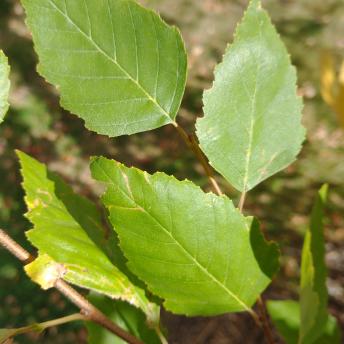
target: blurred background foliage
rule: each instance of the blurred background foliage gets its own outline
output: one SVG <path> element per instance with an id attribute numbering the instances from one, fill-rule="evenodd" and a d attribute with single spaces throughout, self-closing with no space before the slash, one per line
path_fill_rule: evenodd
<path id="1" fill-rule="evenodd" d="M 264 182 L 249 194 L 245 208 L 247 212 L 258 217 L 268 238 L 279 242 L 283 253 L 281 270 L 266 293 L 266 298 L 297 298 L 301 246 L 313 198 L 320 185 L 325 182 L 330 183 L 330 198 L 326 228 L 329 299 L 330 311 L 344 324 L 344 78 L 344 0 L 262 0 L 287 47 L 298 72 L 299 93 L 304 97 L 305 104 L 303 121 L 308 131 L 307 141 L 298 161 L 284 171 Z M 210 190 L 202 169 L 180 139 L 172 126 L 132 136 L 112 139 L 87 131 L 82 121 L 59 107 L 57 91 L 43 80 L 36 72 L 37 58 L 33 50 L 30 34 L 25 26 L 23 10 L 18 0 L 0 0 L 0 46 L 8 56 L 12 68 L 11 109 L 0 130 L 0 227 L 33 252 L 23 233 L 31 226 L 23 216 L 25 210 L 15 149 L 23 150 L 45 163 L 72 184 L 76 191 L 94 199 L 94 194 L 87 164 L 91 155 L 104 155 L 151 172 L 158 170 L 195 181 L 206 190 Z M 196 118 L 202 114 L 202 90 L 211 86 L 214 66 L 220 61 L 227 43 L 231 41 L 234 29 L 247 4 L 247 0 L 141 0 L 143 4 L 158 10 L 166 21 L 180 27 L 189 55 L 189 74 L 186 92 L 178 121 L 191 132 Z M 0 250 L 0 327 L 22 326 L 33 321 L 42 321 L 71 313 L 75 308 L 55 291 L 43 292 L 25 276 L 19 263 L 4 250 Z M 248 334 L 247 326 L 255 327 L 245 315 L 227 315 L 210 319 L 203 318 L 189 319 L 165 314 L 164 318 L 171 332 L 171 343 L 239 343 L 243 332 L 248 335 L 246 343 L 262 343 L 261 335 L 255 329 Z M 81 324 L 71 324 L 57 329 L 53 328 L 40 335 L 33 334 L 16 338 L 17 343 L 85 343 L 87 335 Z M 239 195 L 218 175 L 219 183 L 236 203 Z"/>

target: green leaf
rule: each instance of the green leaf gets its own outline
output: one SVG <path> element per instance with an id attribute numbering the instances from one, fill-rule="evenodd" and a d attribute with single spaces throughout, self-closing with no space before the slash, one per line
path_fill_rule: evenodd
<path id="1" fill-rule="evenodd" d="M 161 343 L 155 332 L 147 327 L 146 320 L 144 315 L 141 310 L 138 309 L 125 302 L 119 301 L 110 301 L 103 296 L 93 293 L 89 296 L 89 300 L 99 309 L 119 326 L 141 340 L 145 343 L 154 344 Z M 88 330 L 88 344 L 124 344 L 127 343 L 107 330 L 92 322 L 85 322 Z"/>
<path id="2" fill-rule="evenodd" d="M 269 16 L 261 7 L 260 0 L 251 0 L 250 4 L 241 23 L 237 27 L 233 44 L 229 46 L 224 56 L 223 61 L 215 70 L 215 80 L 212 88 L 204 93 L 204 112 L 205 116 L 197 121 L 197 133 L 201 147 L 215 169 L 220 173 L 239 191 L 246 192 L 267 178 L 286 167 L 293 161 L 300 150 L 306 132 L 300 123 L 301 119 L 302 100 L 296 95 L 296 73 L 290 62 L 286 49 L 270 20 Z"/>
<path id="3" fill-rule="evenodd" d="M 327 270 L 325 264 L 325 250 L 323 221 L 324 211 L 324 205 L 326 201 L 327 191 L 327 185 L 324 185 L 319 192 L 312 210 L 310 223 L 310 227 L 305 236 L 302 253 L 301 274 L 300 304 L 301 310 L 301 318 L 300 341 L 303 343 L 313 342 L 322 332 L 325 325 L 328 314 L 327 310 L 328 296 L 326 282 Z"/>
<path id="4" fill-rule="evenodd" d="M 38 67 L 39 72 L 51 83 L 57 86 L 61 93 L 61 105 L 85 120 L 86 127 L 101 134 L 116 136 L 149 130 L 174 122 L 184 92 L 186 79 L 186 55 L 184 45 L 178 30 L 165 24 L 157 14 L 142 7 L 134 1 L 120 0 L 22 0 L 27 16 L 27 23 L 32 32 L 36 50 L 39 56 L 40 63 Z"/>
<path id="5" fill-rule="evenodd" d="M 179 181 L 162 173 L 151 175 L 134 168 L 128 168 L 114 161 L 99 157 L 93 159 L 91 166 L 93 177 L 107 184 L 107 191 L 102 199 L 110 214 L 110 220 L 119 236 L 121 248 L 128 260 L 128 266 L 138 277 L 145 281 L 151 291 L 165 300 L 164 307 L 175 313 L 191 315 L 211 315 L 245 310 L 249 311 L 259 295 L 270 282 L 278 264 L 278 252 L 275 245 L 268 245 L 260 236 L 257 222 L 243 216 L 227 197 L 206 193 L 189 181 Z"/>
<path id="6" fill-rule="evenodd" d="M 143 290 L 133 284 L 123 272 L 113 264 L 106 253 L 108 244 L 112 244 L 112 241 L 107 242 L 105 233 L 102 227 L 100 214 L 92 203 L 86 199 L 77 195 L 57 176 L 48 172 L 45 166 L 22 152 L 18 152 L 22 170 L 23 184 L 26 194 L 25 200 L 28 207 L 27 217 L 35 227 L 27 232 L 27 236 L 33 245 L 39 249 L 41 255 L 47 254 L 57 263 L 63 265 L 63 279 L 71 283 L 106 295 L 112 298 L 124 300 L 142 309 L 150 319 L 156 318 L 157 307 L 148 301 Z M 40 264 L 44 264 L 44 259 L 33 267 L 36 271 Z M 119 250 L 114 244 L 112 250 Z"/>
<path id="7" fill-rule="evenodd" d="M 9 67 L 7 58 L 1 50 L 0 51 L 0 123 L 2 122 L 7 112 L 9 107 L 8 100 L 10 85 L 9 77 L 10 67 Z"/>
<path id="8" fill-rule="evenodd" d="M 300 318 L 300 305 L 298 302 L 290 300 L 285 300 L 281 301 L 267 301 L 267 308 L 274 325 L 285 340 L 287 344 L 339 344 L 341 341 L 341 337 L 339 327 L 336 318 L 330 315 L 324 319 L 324 326 L 322 326 L 322 331 L 318 338 L 314 340 L 307 339 L 302 341 L 303 340 L 298 339 L 299 331 L 301 325 Z"/>
<path id="9" fill-rule="evenodd" d="M 269 301 L 268 306 L 269 313 L 273 321 L 280 332 L 289 344 L 335 344 L 340 343 L 340 331 L 336 319 L 328 313 L 327 307 L 328 299 L 328 294 L 326 286 L 326 280 L 327 272 L 325 264 L 325 250 L 323 218 L 324 216 L 324 208 L 327 196 L 328 186 L 324 185 L 319 191 L 312 210 L 310 223 L 310 227 L 306 233 L 302 252 L 301 273 L 300 302 L 290 301 Z"/>
<path id="10" fill-rule="evenodd" d="M 281 301 L 267 301 L 267 309 L 275 327 L 288 344 L 297 344 L 298 340 L 299 331 L 300 325 L 300 310 L 299 303 L 295 301 L 289 300 L 285 300 Z"/>

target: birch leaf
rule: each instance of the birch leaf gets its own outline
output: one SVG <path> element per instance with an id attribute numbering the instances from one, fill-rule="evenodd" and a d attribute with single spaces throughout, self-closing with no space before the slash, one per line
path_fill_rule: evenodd
<path id="1" fill-rule="evenodd" d="M 94 178 L 106 184 L 108 189 L 102 199 L 110 214 L 110 220 L 119 236 L 121 248 L 128 260 L 128 266 L 138 277 L 144 281 L 152 292 L 165 300 L 164 304 L 167 309 L 175 313 L 191 315 L 212 315 L 240 311 L 251 311 L 251 307 L 269 283 L 278 266 L 278 252 L 275 245 L 266 243 L 260 233 L 257 221 L 251 218 L 245 218 L 227 197 L 206 193 L 189 181 L 179 181 L 162 173 L 152 175 L 134 168 L 128 168 L 116 162 L 103 158 L 93 158 L 91 169 Z"/>
<path id="2" fill-rule="evenodd" d="M 241 23 L 237 27 L 233 44 L 229 46 L 223 58 L 223 62 L 217 66 L 215 73 L 215 80 L 212 88 L 204 93 L 204 118 L 197 120 L 197 133 L 202 149 L 215 169 L 219 172 L 237 189 L 242 192 L 246 192 L 270 176 L 281 170 L 293 162 L 300 149 L 305 135 L 305 131 L 301 124 L 301 115 L 302 103 L 296 92 L 296 73 L 290 62 L 286 49 L 270 20 L 269 16 L 261 7 L 260 0 L 251 0 L 250 4 Z"/>
<path id="3" fill-rule="evenodd" d="M 86 127 L 98 133 L 110 136 L 116 136 L 140 132 L 156 128 L 174 122 L 184 92 L 186 77 L 186 54 L 182 39 L 177 29 L 164 23 L 159 16 L 152 11 L 145 9 L 135 2 L 128 0 L 22 0 L 27 16 L 27 23 L 32 33 L 36 51 L 39 57 L 38 71 L 51 83 L 61 91 L 61 106 L 84 119 Z"/>
<path id="4" fill-rule="evenodd" d="M 108 296 L 112 298 L 124 300 L 141 309 L 151 319 L 156 318 L 157 307 L 148 301 L 143 290 L 132 283 L 126 275 L 114 264 L 106 253 L 107 242 L 101 221 L 101 217 L 95 206 L 88 200 L 75 194 L 60 178 L 53 174 L 48 172 L 45 166 L 22 152 L 18 152 L 23 178 L 23 187 L 26 193 L 25 200 L 28 207 L 27 217 L 35 227 L 27 232 L 27 236 L 32 244 L 39 249 L 40 259 L 33 262 L 29 271 L 36 276 L 35 280 L 43 281 L 37 270 L 41 267 L 44 276 L 44 270 L 52 271 L 49 267 L 61 266 L 61 277 L 71 283 Z M 48 287 L 43 277 L 44 286 Z M 117 246 L 113 246 L 113 250 L 117 250 Z"/>

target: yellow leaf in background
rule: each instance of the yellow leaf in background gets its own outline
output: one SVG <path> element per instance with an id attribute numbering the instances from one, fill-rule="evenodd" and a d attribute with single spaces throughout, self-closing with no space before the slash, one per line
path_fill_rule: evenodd
<path id="1" fill-rule="evenodd" d="M 328 52 L 324 52 L 322 56 L 321 61 L 321 94 L 324 100 L 335 112 L 341 125 L 344 127 L 344 60 L 342 63 L 337 76 L 335 62 L 335 60 L 333 56 Z"/>
<path id="2" fill-rule="evenodd" d="M 321 58 L 321 93 L 323 98 L 328 105 L 332 106 L 334 102 L 334 99 L 333 94 L 336 76 L 335 75 L 335 71 L 334 60 L 332 56 L 332 55 L 327 52 L 328 53 L 323 53 L 322 57 Z"/>
<path id="3" fill-rule="evenodd" d="M 338 91 L 335 104 L 335 110 L 338 116 L 340 122 L 343 127 L 344 127 L 344 60 L 341 65 L 339 76 Z"/>
<path id="4" fill-rule="evenodd" d="M 342 85 L 344 85 L 344 61 L 343 61 L 340 68 L 339 73 L 339 83 Z"/>

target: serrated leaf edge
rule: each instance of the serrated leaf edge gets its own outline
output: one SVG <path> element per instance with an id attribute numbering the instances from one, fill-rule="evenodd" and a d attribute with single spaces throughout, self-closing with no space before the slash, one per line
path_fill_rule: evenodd
<path id="1" fill-rule="evenodd" d="M 231 47 L 234 43 L 241 40 L 238 34 L 238 29 L 240 25 L 244 22 L 249 12 L 254 6 L 265 14 L 275 33 L 281 40 L 281 36 L 278 32 L 273 24 L 269 15 L 265 9 L 261 5 L 261 0 L 251 0 L 243 15 L 241 19 L 236 25 L 233 36 L 232 42 L 228 43 L 222 58 L 221 62 L 216 65 L 214 69 L 214 79 L 210 87 L 204 91 L 203 99 L 209 94 L 213 91 L 216 80 L 217 75 L 220 69 L 224 63 L 224 59 Z M 292 64 L 291 57 L 289 53 L 285 48 L 283 43 L 284 50 L 287 56 L 290 65 L 289 67 L 291 71 L 294 75 L 295 82 L 294 86 L 296 91 L 295 94 L 297 101 L 300 103 L 301 107 L 300 111 L 302 112 L 303 106 L 303 98 L 297 94 L 297 75 L 295 66 Z M 245 175 L 243 175 L 245 182 L 243 183 L 242 192 L 246 192 L 250 190 L 260 183 L 248 187 L 248 168 L 246 167 Z M 251 156 L 252 136 L 253 130 L 251 130 L 249 145 L 247 155 L 247 159 L 246 166 L 249 166 L 249 160 Z M 301 124 L 303 131 L 303 139 L 301 142 L 298 150 L 300 155 L 301 148 L 306 137 L 306 128 Z M 198 124 L 204 117 L 204 115 L 198 118 L 196 122 L 196 135 L 198 131 Z M 297 156 L 296 156 L 292 162 L 284 165 L 280 170 L 283 170 L 297 159 Z M 209 159 L 209 164 L 216 169 L 213 165 Z M 204 108 L 205 106 L 204 103 L 202 108 L 204 113 Z M 203 146 L 200 142 L 200 146 L 203 150 Z"/>

